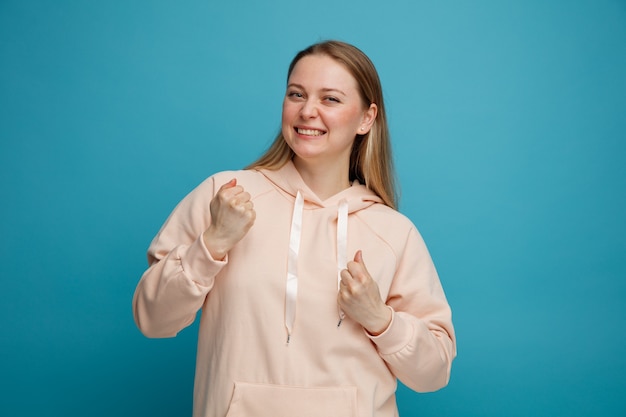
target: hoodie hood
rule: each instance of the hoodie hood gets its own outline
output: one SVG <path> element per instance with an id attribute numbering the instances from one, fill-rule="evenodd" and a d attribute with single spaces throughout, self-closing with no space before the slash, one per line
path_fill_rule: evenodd
<path id="1" fill-rule="evenodd" d="M 283 192 L 287 198 L 294 198 L 294 207 L 291 222 L 285 293 L 285 326 L 287 333 L 287 344 L 289 344 L 295 321 L 298 290 L 298 259 L 303 227 L 302 220 L 304 210 L 312 210 L 331 207 L 336 207 L 337 230 L 336 234 L 337 284 L 339 289 L 341 271 L 347 267 L 347 260 L 348 215 L 371 206 L 376 203 L 382 203 L 382 199 L 366 187 L 356 181 L 348 188 L 323 201 L 308 187 L 291 161 L 290 161 L 278 170 L 270 170 L 264 169 L 260 171 L 266 178 Z M 341 324 L 345 314 L 338 309 L 338 328 Z"/>
<path id="2" fill-rule="evenodd" d="M 305 209 L 310 209 L 337 206 L 339 201 L 346 200 L 348 204 L 348 213 L 353 213 L 368 207 L 375 203 L 383 203 L 383 200 L 365 186 L 356 181 L 348 188 L 325 200 L 321 200 L 306 184 L 295 167 L 292 161 L 288 161 L 284 166 L 277 170 L 260 169 L 260 172 L 271 182 L 286 194 L 291 196 L 295 199 L 298 191 L 302 194 L 304 201 Z"/>

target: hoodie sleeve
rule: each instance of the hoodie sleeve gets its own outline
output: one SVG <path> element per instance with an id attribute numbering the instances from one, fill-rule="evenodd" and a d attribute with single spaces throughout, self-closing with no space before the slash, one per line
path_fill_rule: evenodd
<path id="1" fill-rule="evenodd" d="M 152 242 L 148 250 L 149 267 L 144 273 L 136 288 L 133 299 L 133 313 L 136 324 L 145 336 L 156 338 L 172 337 L 193 322 L 198 311 L 202 306 L 207 295 L 213 286 L 215 277 L 228 260 L 217 261 L 212 258 L 202 239 L 202 234 L 210 224 L 210 213 L 209 204 L 215 193 L 215 179 L 211 177 L 202 183 L 178 204 Z"/>
<path id="2" fill-rule="evenodd" d="M 446 386 L 449 380 L 452 361 L 456 355 L 456 342 L 451 317 L 451 311 L 433 263 L 426 247 L 417 230 L 413 227 L 410 232 L 403 252 L 400 256 L 397 270 L 390 288 L 387 304 L 392 309 L 392 321 L 386 330 L 380 335 L 370 337 L 377 347 L 380 355 L 386 362 L 396 377 L 408 387 L 418 392 L 428 392 L 437 390 Z"/>

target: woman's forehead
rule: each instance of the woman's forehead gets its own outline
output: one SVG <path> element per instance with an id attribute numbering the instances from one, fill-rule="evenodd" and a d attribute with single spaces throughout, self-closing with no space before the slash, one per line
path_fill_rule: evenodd
<path id="1" fill-rule="evenodd" d="M 289 77 L 288 84 L 297 84 L 305 88 L 326 89 L 338 89 L 343 91 L 347 89 L 358 89 L 358 84 L 356 80 L 343 64 L 328 56 L 316 54 L 317 55 L 308 55 L 300 59 L 294 67 L 292 72 Z"/>

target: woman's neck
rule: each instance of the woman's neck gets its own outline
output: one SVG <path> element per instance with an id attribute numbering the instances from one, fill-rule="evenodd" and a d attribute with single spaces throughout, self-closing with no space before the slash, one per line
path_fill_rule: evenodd
<path id="1" fill-rule="evenodd" d="M 294 165 L 298 171 L 303 180 L 312 191 L 323 201 L 344 190 L 350 186 L 349 175 L 349 168 L 348 164 L 326 163 L 321 163 L 308 161 L 298 158 L 296 155 L 293 160 Z"/>

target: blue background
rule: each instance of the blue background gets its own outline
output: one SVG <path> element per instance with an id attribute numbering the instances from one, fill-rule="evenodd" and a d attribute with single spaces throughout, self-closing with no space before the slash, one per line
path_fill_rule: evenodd
<path id="1" fill-rule="evenodd" d="M 626 412 L 626 2 L 614 0 L 564 1 L 276 1 L 0 1 L 0 278 L 0 365 L 2 377 L 1 416 L 190 416 L 197 325 L 170 340 L 148 340 L 141 335 L 132 321 L 131 297 L 146 264 L 145 249 L 176 202 L 207 176 L 219 170 L 240 168 L 260 154 L 278 131 L 287 64 L 298 50 L 321 39 L 338 38 L 358 45 L 374 60 L 383 81 L 402 191 L 401 210 L 415 222 L 427 241 L 452 306 L 459 343 L 450 386 L 438 393 L 419 395 L 400 387 L 399 402 L 402 416 L 625 416 Z"/>

